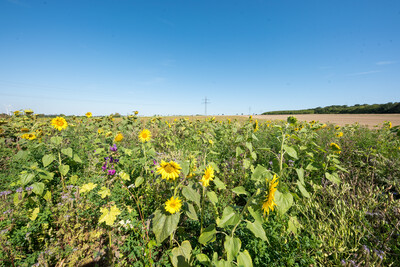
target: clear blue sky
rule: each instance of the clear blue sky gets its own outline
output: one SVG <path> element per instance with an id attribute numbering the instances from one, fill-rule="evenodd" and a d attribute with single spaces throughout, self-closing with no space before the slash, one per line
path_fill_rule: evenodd
<path id="1" fill-rule="evenodd" d="M 276 110 L 310 108 L 335 104 L 344 105 L 400 102 L 400 0 L 388 0 L 328 0 L 301 1 L 297 0 L 228 0 L 144 0 L 138 1 L 68 0 L 0 0 L 0 112 L 30 108 L 37 113 L 53 114 L 58 113 L 82 115 L 90 110 L 95 115 L 105 115 L 118 112 L 124 115 L 138 109 L 141 115 L 168 114 L 204 114 L 203 98 L 209 97 L 208 114 L 245 114 Z"/>

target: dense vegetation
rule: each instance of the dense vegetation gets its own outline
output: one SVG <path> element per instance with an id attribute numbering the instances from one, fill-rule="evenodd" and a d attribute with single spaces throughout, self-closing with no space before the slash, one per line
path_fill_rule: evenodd
<path id="1" fill-rule="evenodd" d="M 284 121 L 259 123 L 251 118 L 244 122 L 210 119 L 200 121 L 181 118 L 171 122 L 159 117 L 143 121 L 134 114 L 117 120 L 110 116 L 95 119 L 87 112 L 87 117 L 47 118 L 39 119 L 28 109 L 0 122 L 0 266 L 81 266 L 88 264 L 103 266 L 258 266 L 400 266 L 400 260 L 400 177 L 400 148 L 399 129 L 387 122 L 379 129 L 372 130 L 356 125 L 342 127 L 313 122 L 298 122 L 293 116 Z"/>
<path id="2" fill-rule="evenodd" d="M 389 114 L 400 113 L 400 103 L 398 102 L 394 103 L 390 102 L 385 104 L 374 104 L 370 105 L 366 104 L 361 105 L 357 104 L 353 106 L 341 105 L 335 105 L 324 107 L 319 107 L 310 109 L 298 110 L 289 110 L 277 111 L 265 112 L 261 115 L 267 115 L 290 114 Z"/>

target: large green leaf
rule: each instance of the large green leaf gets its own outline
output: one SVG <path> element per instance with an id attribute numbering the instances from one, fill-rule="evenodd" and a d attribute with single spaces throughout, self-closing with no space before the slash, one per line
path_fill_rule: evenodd
<path id="1" fill-rule="evenodd" d="M 35 176 L 34 174 L 30 173 L 22 173 L 20 176 L 20 178 L 22 186 L 24 186 L 31 182 Z"/>
<path id="2" fill-rule="evenodd" d="M 336 185 L 340 184 L 341 180 L 339 178 L 337 173 L 334 173 L 330 174 L 327 172 L 326 171 L 325 176 L 326 178 L 333 183 L 338 184 Z"/>
<path id="3" fill-rule="evenodd" d="M 245 146 L 246 144 L 246 146 L 249 150 L 251 153 L 253 150 L 253 148 L 252 143 L 248 142 L 246 142 Z"/>
<path id="4" fill-rule="evenodd" d="M 218 203 L 218 198 L 215 192 L 213 191 L 208 191 L 207 194 L 208 199 L 215 205 Z"/>
<path id="5" fill-rule="evenodd" d="M 136 188 L 140 186 L 144 181 L 144 178 L 141 176 L 140 176 L 136 178 L 135 181 L 135 186 Z M 129 175 L 128 176 L 129 178 Z"/>
<path id="6" fill-rule="evenodd" d="M 54 144 L 56 145 L 60 145 L 62 141 L 62 137 L 56 136 L 52 136 L 54 137 L 51 137 L 50 141 Z"/>
<path id="7" fill-rule="evenodd" d="M 224 183 L 217 177 L 215 177 L 213 181 L 217 188 L 220 189 L 226 189 L 226 187 Z"/>
<path id="8" fill-rule="evenodd" d="M 198 217 L 196 211 L 194 207 L 191 203 L 185 202 L 186 210 L 185 212 L 188 217 L 193 220 L 197 221 L 198 219 Z"/>
<path id="9" fill-rule="evenodd" d="M 43 165 L 45 167 L 46 167 L 50 164 L 55 160 L 55 157 L 51 154 L 46 154 L 48 155 L 44 155 L 42 159 Z"/>
<path id="10" fill-rule="evenodd" d="M 199 208 L 200 206 L 200 194 L 192 188 L 189 186 L 185 186 L 182 191 L 182 193 L 186 199 L 194 202 Z"/>
<path id="11" fill-rule="evenodd" d="M 256 181 L 264 183 L 266 178 L 271 179 L 272 177 L 269 170 L 268 170 L 264 167 L 260 165 L 256 165 L 258 166 L 254 169 L 251 179 L 253 180 L 257 180 Z"/>
<path id="12" fill-rule="evenodd" d="M 60 165 L 59 168 L 60 173 L 64 176 L 69 172 L 70 168 L 70 166 L 68 165 Z"/>
<path id="13" fill-rule="evenodd" d="M 182 173 L 186 176 L 189 174 L 190 168 L 190 162 L 188 161 L 185 161 L 181 162 Z"/>
<path id="14" fill-rule="evenodd" d="M 298 230 L 301 226 L 299 222 L 298 221 L 296 216 L 290 216 L 289 218 L 288 227 L 288 231 L 294 233 L 292 234 L 297 235 L 298 231 Z"/>
<path id="15" fill-rule="evenodd" d="M 264 230 L 261 223 L 257 221 L 253 222 L 255 223 L 247 222 L 247 223 L 246 227 L 257 237 L 263 240 L 264 241 L 268 241 Z"/>
<path id="16" fill-rule="evenodd" d="M 171 252 L 171 261 L 174 267 L 189 267 L 190 265 L 190 260 L 191 256 L 192 248 L 189 241 L 188 242 L 187 240 L 182 242 L 181 246 L 173 248 Z"/>
<path id="17" fill-rule="evenodd" d="M 246 250 L 242 251 L 244 252 L 239 252 L 239 256 L 237 258 L 238 267 L 251 267 L 253 266 L 252 261 L 252 259 L 248 251 Z"/>
<path id="18" fill-rule="evenodd" d="M 78 163 L 82 163 L 82 161 L 80 157 L 76 154 L 74 154 L 73 159 L 74 161 Z"/>
<path id="19" fill-rule="evenodd" d="M 254 219 L 261 224 L 262 224 L 263 220 L 261 213 L 260 214 L 259 209 L 254 210 L 250 205 L 248 208 L 248 210 Z"/>
<path id="20" fill-rule="evenodd" d="M 227 254 L 227 258 L 228 262 L 230 262 L 234 260 L 240 251 L 241 247 L 241 240 L 238 238 L 227 235 L 225 239 L 224 246 L 225 250 Z"/>
<path id="21" fill-rule="evenodd" d="M 68 148 L 61 149 L 61 153 L 63 153 L 63 154 L 68 156 L 68 157 L 72 158 L 73 152 L 72 148 L 68 147 Z"/>
<path id="22" fill-rule="evenodd" d="M 45 184 L 41 182 L 37 182 L 33 184 L 32 185 L 33 189 L 32 190 L 35 194 L 40 195 L 42 195 L 44 190 L 45 185 L 43 185 Z"/>
<path id="23" fill-rule="evenodd" d="M 239 195 L 242 194 L 248 195 L 249 194 L 245 189 L 243 186 L 240 186 L 233 188 L 232 191 L 233 192 Z"/>
<path id="24" fill-rule="evenodd" d="M 293 203 L 293 197 L 290 192 L 284 193 L 282 193 L 278 191 L 276 191 L 275 194 L 275 204 L 276 202 L 278 212 L 282 215 L 286 213 L 292 205 Z"/>
<path id="25" fill-rule="evenodd" d="M 201 264 L 208 265 L 210 264 L 210 260 L 207 255 L 206 255 L 202 253 L 201 254 L 197 254 L 196 257 L 196 258 Z"/>
<path id="26" fill-rule="evenodd" d="M 249 169 L 251 164 L 250 160 L 246 159 L 243 160 L 243 165 L 245 169 Z"/>
<path id="27" fill-rule="evenodd" d="M 293 158 L 298 159 L 297 153 L 295 149 L 294 148 L 290 146 L 285 145 L 283 146 L 286 153 Z"/>
<path id="28" fill-rule="evenodd" d="M 244 152 L 239 146 L 237 147 L 236 148 L 236 157 L 239 157 L 241 153 L 242 154 Z"/>
<path id="29" fill-rule="evenodd" d="M 240 218 L 239 214 L 236 213 L 233 208 L 228 206 L 224 209 L 223 214 L 221 219 L 217 218 L 217 226 L 223 228 L 230 225 L 234 225 L 238 223 L 240 219 Z"/>
<path id="30" fill-rule="evenodd" d="M 298 180 L 297 183 L 297 185 L 300 191 L 304 197 L 309 198 L 310 198 L 310 194 L 309 193 L 301 182 L 301 181 Z"/>
<path id="31" fill-rule="evenodd" d="M 300 181 L 303 185 L 305 184 L 304 179 L 304 170 L 303 168 L 299 168 L 297 169 L 296 170 L 297 174 Z"/>
<path id="32" fill-rule="evenodd" d="M 203 244 L 204 245 L 208 243 L 208 242 L 212 242 L 216 240 L 216 231 L 215 224 L 211 224 L 205 229 L 204 230 L 202 234 L 200 235 L 199 239 L 199 243 Z"/>
<path id="33" fill-rule="evenodd" d="M 178 212 L 174 214 L 168 215 L 164 213 L 159 210 L 157 210 L 153 219 L 153 233 L 155 234 L 157 242 L 161 243 L 176 229 L 179 222 L 180 214 Z"/>

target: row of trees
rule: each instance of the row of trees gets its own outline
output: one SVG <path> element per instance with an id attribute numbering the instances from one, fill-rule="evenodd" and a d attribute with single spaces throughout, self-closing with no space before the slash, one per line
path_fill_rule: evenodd
<path id="1" fill-rule="evenodd" d="M 357 104 L 353 106 L 341 105 L 335 105 L 324 107 L 319 107 L 311 109 L 297 110 L 289 110 L 277 111 L 265 112 L 261 115 L 267 115 L 290 114 L 387 114 L 400 113 L 400 102 L 390 102 L 385 104 L 371 104 L 373 105 L 365 104 L 361 105 Z"/>

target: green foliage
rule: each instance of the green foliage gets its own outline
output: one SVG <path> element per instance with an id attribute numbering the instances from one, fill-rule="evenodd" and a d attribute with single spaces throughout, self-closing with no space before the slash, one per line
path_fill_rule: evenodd
<path id="1" fill-rule="evenodd" d="M 68 127 L 61 131 L 51 128 L 49 119 L 23 115 L 10 117 L 1 127 L 0 148 L 1 155 L 0 166 L 0 259 L 0 266 L 64 265 L 137 266 L 294 266 L 355 264 L 364 266 L 399 265 L 399 230 L 400 141 L 397 128 L 387 122 L 380 128 L 372 130 L 355 125 L 339 128 L 315 122 L 301 122 L 292 116 L 288 121 L 259 123 L 250 118 L 244 122 L 230 121 L 177 119 L 173 121 L 155 117 L 147 120 L 140 120 L 135 114 L 116 119 L 112 116 L 99 118 L 67 117 Z M 143 142 L 137 137 L 144 128 L 153 133 L 150 141 Z M 26 128 L 37 137 L 31 140 L 22 137 L 21 128 Z M 161 161 L 176 163 L 172 165 L 161 167 Z M 118 141 L 114 139 L 119 132 L 124 138 Z"/>

